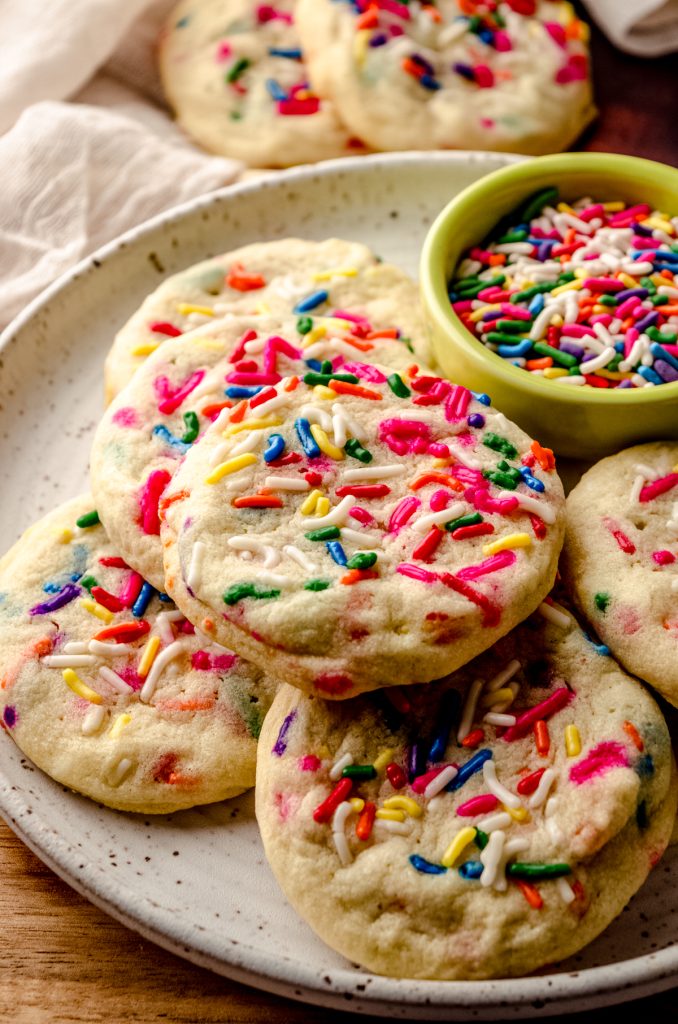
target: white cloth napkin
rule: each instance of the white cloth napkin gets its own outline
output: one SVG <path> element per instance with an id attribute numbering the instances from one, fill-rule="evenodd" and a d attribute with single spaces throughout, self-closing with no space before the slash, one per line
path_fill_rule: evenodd
<path id="1" fill-rule="evenodd" d="M 238 162 L 206 155 L 185 140 L 163 106 L 153 50 L 161 24 L 176 0 L 8 0 L 0 5 L 0 134 L 0 304 L 0 329 L 52 280 L 100 245 L 159 212 L 235 180 L 243 168 Z"/>
<path id="2" fill-rule="evenodd" d="M 584 0 L 585 7 L 600 27 L 617 47 L 633 55 L 644 57 L 656 57 L 678 49 L 678 0 Z"/>

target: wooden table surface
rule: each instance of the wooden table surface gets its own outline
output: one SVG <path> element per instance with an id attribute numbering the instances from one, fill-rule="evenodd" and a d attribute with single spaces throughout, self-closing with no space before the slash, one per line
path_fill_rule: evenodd
<path id="1" fill-rule="evenodd" d="M 252 1022 L 332 1024 L 347 1020 L 349 1015 L 296 1004 L 231 982 L 190 964 L 140 938 L 80 897 L 39 861 L 0 820 L 0 1021 L 15 1024 L 62 1024 L 80 1022 L 179 1024 L 185 1022 Z M 600 117 L 577 148 L 634 154 L 678 165 L 678 120 L 675 115 L 675 56 L 647 62 L 618 53 L 595 28 L 592 41 L 595 84 Z M 648 1016 L 674 1015 L 675 993 L 668 993 L 625 1006 L 629 1012 L 641 1010 Z M 618 1009 L 578 1015 L 577 1024 L 610 1024 L 618 1020 Z"/>

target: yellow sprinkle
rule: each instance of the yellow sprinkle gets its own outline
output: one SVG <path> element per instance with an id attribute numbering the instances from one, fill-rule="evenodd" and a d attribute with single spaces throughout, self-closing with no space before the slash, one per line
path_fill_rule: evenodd
<path id="1" fill-rule="evenodd" d="M 629 288 L 634 288 L 638 287 L 638 281 L 629 275 L 621 272 L 618 272 L 618 278 Z"/>
<path id="2" fill-rule="evenodd" d="M 392 760 L 394 752 L 393 748 L 387 748 L 379 754 L 377 758 L 373 760 L 373 766 L 377 772 L 382 771 Z"/>
<path id="3" fill-rule="evenodd" d="M 365 801 L 359 797 L 353 797 L 348 800 L 354 811 L 359 814 L 363 809 L 365 805 Z"/>
<path id="4" fill-rule="evenodd" d="M 142 653 L 137 671 L 138 675 L 142 678 L 146 677 L 156 656 L 160 646 L 160 638 L 157 636 L 152 636 L 148 641 Z"/>
<path id="5" fill-rule="evenodd" d="M 109 623 L 114 619 L 114 614 L 94 600 L 87 598 L 81 598 L 78 603 L 82 607 L 91 614 L 95 616 L 105 623 Z"/>
<path id="6" fill-rule="evenodd" d="M 576 757 L 581 751 L 581 741 L 578 729 L 575 725 L 568 725 L 565 730 L 565 744 L 568 757 Z"/>
<path id="7" fill-rule="evenodd" d="M 323 496 L 320 490 L 315 489 L 309 493 L 300 506 L 300 510 L 301 514 L 307 516 L 312 514 L 316 508 L 318 500 Z"/>
<path id="8" fill-rule="evenodd" d="M 656 286 L 667 285 L 667 279 L 663 277 L 659 274 L 650 275 L 650 279 Z"/>
<path id="9" fill-rule="evenodd" d="M 602 204 L 605 211 L 610 213 L 619 212 L 625 209 L 625 203 L 622 201 L 610 201 Z"/>
<path id="10" fill-rule="evenodd" d="M 315 510 L 315 516 L 320 517 L 326 516 L 329 512 L 330 508 L 330 503 L 329 498 L 322 496 L 318 499 Z"/>
<path id="11" fill-rule="evenodd" d="M 229 437 L 241 432 L 278 426 L 282 424 L 282 420 L 273 416 L 251 419 L 244 422 L 230 424 L 224 432 L 224 437 Z"/>
<path id="12" fill-rule="evenodd" d="M 559 377 L 566 376 L 568 375 L 568 371 L 561 367 L 547 367 L 543 372 L 543 376 L 547 379 L 555 379 Z"/>
<path id="13" fill-rule="evenodd" d="M 256 313 L 259 315 L 266 315 L 270 314 L 271 310 L 270 306 L 266 301 L 262 301 L 256 304 Z"/>
<path id="14" fill-rule="evenodd" d="M 577 217 L 577 212 L 568 204 L 564 202 L 559 202 L 556 208 L 558 212 L 570 214 Z"/>
<path id="15" fill-rule="evenodd" d="M 327 399 L 335 400 L 338 398 L 337 393 L 324 385 L 316 385 L 313 389 L 314 396 L 320 399 L 329 400 Z"/>
<path id="16" fill-rule="evenodd" d="M 339 269 L 331 270 L 316 273 L 311 277 L 314 281 L 319 282 L 329 280 L 336 276 L 349 277 L 355 277 L 358 272 L 356 268 L 343 268 Z"/>
<path id="17" fill-rule="evenodd" d="M 644 221 L 642 225 L 662 231 L 672 236 L 674 235 L 674 228 L 670 221 L 660 216 L 652 216 L 652 217 Z"/>
<path id="18" fill-rule="evenodd" d="M 131 715 L 124 713 L 116 717 L 109 731 L 109 736 L 114 739 L 118 738 L 122 730 L 132 719 Z"/>
<path id="19" fill-rule="evenodd" d="M 181 315 L 188 315 L 192 313 L 196 313 L 210 317 L 214 316 L 214 311 L 212 307 L 201 306 L 185 303 L 179 303 L 177 307 L 178 311 Z"/>
<path id="20" fill-rule="evenodd" d="M 506 549 L 528 547 L 531 545 L 531 538 L 529 534 L 525 533 L 517 533 L 508 535 L 488 544 L 483 545 L 482 550 L 484 555 L 492 555 Z"/>
<path id="21" fill-rule="evenodd" d="M 64 528 L 56 531 L 56 535 L 59 543 L 64 544 L 70 543 L 74 536 L 73 531 L 68 528 Z"/>
<path id="22" fill-rule="evenodd" d="M 481 320 L 484 315 L 489 312 L 501 311 L 501 304 L 489 304 L 481 307 L 470 314 L 469 318 L 473 323 Z"/>
<path id="23" fill-rule="evenodd" d="M 525 822 L 530 820 L 528 808 L 522 807 L 515 809 L 509 807 L 503 803 L 502 808 L 514 821 L 521 822 Z"/>
<path id="24" fill-rule="evenodd" d="M 603 314 L 605 313 L 609 313 L 609 309 L 605 306 L 601 304 L 597 304 L 592 307 L 592 312 L 597 315 Z"/>
<path id="25" fill-rule="evenodd" d="M 326 327 L 330 328 L 352 330 L 355 325 L 354 323 L 337 317 L 318 317 L 315 322 L 324 324 Z"/>
<path id="26" fill-rule="evenodd" d="M 328 435 L 317 423 L 310 424 L 310 431 L 314 439 L 324 454 L 337 461 L 343 460 L 345 456 L 343 450 L 330 442 Z"/>
<path id="27" fill-rule="evenodd" d="M 466 826 L 459 831 L 447 848 L 441 859 L 441 864 L 445 867 L 450 868 L 461 853 L 475 838 L 477 832 L 476 828 L 470 826 Z"/>
<path id="28" fill-rule="evenodd" d="M 488 693 L 484 695 L 481 701 L 481 707 L 491 707 L 496 704 L 503 703 L 507 701 L 512 701 L 514 697 L 513 691 L 508 687 L 503 687 L 491 693 Z"/>
<path id="29" fill-rule="evenodd" d="M 600 369 L 596 371 L 597 375 L 598 375 L 611 380 L 620 380 L 633 378 L 634 374 L 630 372 L 611 371 L 606 369 Z"/>
<path id="30" fill-rule="evenodd" d="M 383 806 L 387 809 L 397 809 L 405 811 L 410 817 L 420 817 L 423 812 L 422 807 L 413 799 L 409 797 L 401 795 L 394 795 L 385 800 Z"/>
<path id="31" fill-rule="evenodd" d="M 440 458 L 436 458 L 433 462 L 434 468 L 440 468 L 447 467 L 452 464 L 454 460 L 451 458 L 444 459 Z"/>
<path id="32" fill-rule="evenodd" d="M 303 340 L 302 347 L 304 348 L 308 347 L 327 335 L 327 329 L 324 325 L 320 324 L 314 326 L 305 336 Z"/>
<path id="33" fill-rule="evenodd" d="M 99 704 L 103 704 L 103 697 L 85 684 L 72 669 L 65 669 L 62 673 L 65 682 L 76 695 L 83 698 L 92 703 Z"/>
<path id="34" fill-rule="evenodd" d="M 556 296 L 567 291 L 574 290 L 580 290 L 583 286 L 583 279 L 580 278 L 573 281 L 568 282 L 554 289 L 550 293 L 551 295 Z"/>
<path id="35" fill-rule="evenodd" d="M 560 314 L 556 314 L 552 317 L 550 322 L 552 326 L 558 327 L 562 326 L 564 322 L 563 318 Z"/>
<path id="36" fill-rule="evenodd" d="M 376 818 L 387 820 L 403 822 L 405 821 L 405 814 L 402 810 L 390 809 L 381 809 L 376 811 Z"/>
<path id="37" fill-rule="evenodd" d="M 150 355 L 159 348 L 161 343 L 156 342 L 156 343 L 149 342 L 137 346 L 131 350 L 131 354 L 136 357 L 144 357 Z"/>
<path id="38" fill-rule="evenodd" d="M 328 747 L 325 743 L 317 750 L 317 756 L 322 760 L 328 759 L 330 756 L 330 752 Z"/>
<path id="39" fill-rule="evenodd" d="M 586 23 L 578 19 L 577 26 L 577 30 L 579 38 L 582 42 L 588 43 L 590 39 L 590 26 Z"/>
<path id="40" fill-rule="evenodd" d="M 202 338 L 196 339 L 191 338 L 191 344 L 198 348 L 209 351 L 223 351 L 224 347 L 223 342 L 213 339 Z"/>
<path id="41" fill-rule="evenodd" d="M 358 67 L 362 67 L 365 61 L 368 47 L 368 44 L 371 34 L 370 30 L 361 30 L 355 33 L 353 47 L 353 55 L 355 62 Z"/>
<path id="42" fill-rule="evenodd" d="M 205 479 L 205 483 L 209 484 L 213 484 L 217 482 L 225 476 L 239 471 L 257 462 L 257 457 L 252 453 L 244 453 L 219 464 Z"/>

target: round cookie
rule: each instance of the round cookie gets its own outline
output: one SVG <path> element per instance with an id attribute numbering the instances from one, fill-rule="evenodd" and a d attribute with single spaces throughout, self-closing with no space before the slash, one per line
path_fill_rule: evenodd
<path id="1" fill-rule="evenodd" d="M 492 3 L 440 0 L 434 5 L 416 0 L 379 4 L 366 9 L 352 0 L 298 0 L 296 18 L 311 77 L 320 95 L 331 98 L 344 122 L 369 145 L 383 150 L 461 148 L 540 154 L 567 148 L 594 116 L 588 70 L 587 26 L 577 19 L 569 3 L 520 0 Z"/>
<path id="2" fill-rule="evenodd" d="M 364 152 L 361 142 L 352 139 L 338 117 L 332 103 L 317 96 L 310 87 L 293 15 L 294 0 L 277 0 L 274 5 L 259 4 L 251 0 L 183 0 L 173 11 L 160 40 L 159 59 L 163 88 L 181 126 L 198 144 L 217 154 L 239 159 L 252 166 L 282 167 Z"/>
<path id="3" fill-rule="evenodd" d="M 257 664 L 270 666 L 286 681 L 326 697 L 342 699 L 380 686 L 431 681 L 467 662 L 532 612 L 552 586 L 563 535 L 563 490 L 550 453 L 467 389 L 413 368 L 404 375 L 353 362 L 336 373 L 310 373 L 285 379 L 221 416 L 186 457 L 163 496 L 160 516 L 167 590 L 192 621 Z"/>
<path id="4" fill-rule="evenodd" d="M 372 971 L 396 977 L 467 979 L 521 975 L 573 954 L 600 933 L 623 908 L 663 853 L 671 834 L 677 796 L 669 733 L 658 707 L 645 689 L 589 643 L 569 615 L 547 605 L 548 623 L 536 615 L 499 642 L 494 649 L 445 680 L 425 686 L 366 695 L 341 703 L 323 701 L 283 685 L 264 725 L 258 753 L 256 811 L 268 861 L 288 900 L 328 945 Z"/>
<path id="5" fill-rule="evenodd" d="M 335 308 L 347 308 L 366 315 L 365 304 L 369 304 L 369 319 L 383 328 L 398 323 L 404 335 L 410 338 L 417 357 L 428 364 L 430 354 L 419 303 L 418 291 L 414 282 L 395 266 L 380 263 L 370 249 L 361 244 L 337 239 L 318 241 L 290 238 L 281 240 L 254 243 L 202 262 L 170 277 L 151 293 L 118 333 L 105 361 L 105 387 L 107 403 L 126 385 L 146 357 L 168 339 L 226 314 L 290 314 L 297 304 L 310 302 L 312 317 L 325 316 Z"/>
<path id="6" fill-rule="evenodd" d="M 57 508 L 30 529 L 0 561 L 0 708 L 4 727 L 24 753 L 53 779 L 106 805 L 131 812 L 163 813 L 232 797 L 254 785 L 257 737 L 277 686 L 262 672 L 195 631 L 165 595 L 161 597 L 120 559 L 97 519 L 90 496 L 81 496 Z"/>
<path id="7" fill-rule="evenodd" d="M 91 458 L 92 491 L 108 534 L 128 563 L 160 590 L 165 584 L 157 511 L 160 495 L 186 452 L 220 411 L 280 380 L 282 374 L 321 369 L 324 358 L 330 367 L 353 367 L 355 360 L 378 358 L 401 368 L 412 363 L 413 357 L 405 337 L 383 317 L 398 310 L 398 304 L 384 289 L 384 278 L 404 280 L 405 292 L 415 286 L 395 268 L 378 266 L 368 280 L 337 287 L 334 292 L 363 296 L 359 304 L 350 303 L 353 313 L 341 308 L 341 318 L 323 316 L 227 317 L 165 342 L 144 364 L 105 412 L 95 435 Z M 399 321 L 413 323 L 405 294 L 404 315 Z"/>
<path id="8" fill-rule="evenodd" d="M 575 600 L 593 628 L 623 666 L 655 687 L 672 704 L 678 706 L 678 442 L 666 441 L 634 446 L 599 462 L 586 473 L 567 499 L 567 528 L 562 570 Z"/>

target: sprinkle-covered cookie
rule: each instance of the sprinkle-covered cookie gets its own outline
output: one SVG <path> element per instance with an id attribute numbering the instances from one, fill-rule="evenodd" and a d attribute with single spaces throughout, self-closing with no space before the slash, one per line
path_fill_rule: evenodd
<path id="1" fill-rule="evenodd" d="M 313 241 L 293 238 L 248 245 L 200 263 L 168 278 L 149 296 L 118 333 L 104 365 L 107 402 L 125 386 L 148 355 L 169 339 L 228 314 L 291 314 L 299 307 L 299 315 L 315 324 L 318 317 L 325 317 L 339 309 L 352 310 L 358 321 L 366 317 L 379 329 L 399 325 L 401 337 L 408 338 L 418 358 L 429 363 L 429 352 L 415 283 L 395 266 L 379 263 L 376 256 L 364 245 L 339 239 Z M 382 354 L 381 361 L 392 362 Z"/>
<path id="2" fill-rule="evenodd" d="M 92 490 L 104 524 L 113 542 L 131 566 L 158 588 L 165 587 L 159 531 L 158 502 L 180 460 L 220 412 L 257 395 L 289 374 L 338 371 L 347 372 L 367 359 L 377 358 L 400 368 L 412 364 L 413 355 L 399 326 L 384 326 L 383 316 L 397 310 L 399 301 L 386 292 L 386 279 L 398 279 L 414 291 L 414 285 L 395 268 L 376 267 L 370 282 L 349 286 L 353 295 L 360 293 L 364 300 L 350 309 L 329 307 L 334 316 L 317 315 L 318 300 L 297 302 L 297 314 L 285 318 L 257 317 L 227 317 L 164 343 L 143 365 L 105 413 L 95 435 L 91 459 Z M 412 323 L 405 295 L 403 321 Z"/>
<path id="3" fill-rule="evenodd" d="M 567 530 L 562 569 L 575 600 L 597 633 L 624 667 L 650 683 L 669 701 L 678 707 L 678 441 L 665 441 L 634 446 L 599 462 L 584 475 L 567 499 Z"/>
<path id="4" fill-rule="evenodd" d="M 183 0 L 173 10 L 160 42 L 159 59 L 164 90 L 182 128 L 197 142 L 210 151 L 256 166 L 282 167 L 363 152 L 363 145 L 341 124 L 332 103 L 317 96 L 309 80 L 294 19 L 294 0 L 277 0 L 271 5 L 248 0 Z"/>
<path id="5" fill-rule="evenodd" d="M 564 609 L 552 604 L 501 640 L 492 650 L 446 680 L 423 687 L 383 691 L 340 703 L 313 699 L 286 685 L 279 691 L 262 732 L 257 769 L 257 816 L 268 860 L 287 898 L 326 943 L 370 970 L 397 977 L 468 979 L 524 974 L 572 954 L 592 940 L 621 911 L 663 853 L 671 833 L 677 797 L 669 734 L 661 713 L 647 691 L 588 641 Z"/>
<path id="6" fill-rule="evenodd" d="M 146 813 L 163 813 L 234 796 L 254 785 L 257 738 L 276 685 L 257 669 L 195 630 L 179 610 L 127 566 L 107 539 L 89 495 L 64 504 L 30 528 L 0 562 L 0 712 L 5 729 L 29 758 L 57 781 L 111 807 Z"/>
<path id="7" fill-rule="evenodd" d="M 161 536 L 165 550 L 166 588 L 192 621 L 258 664 L 271 666 L 284 680 L 329 698 L 343 698 L 382 686 L 435 679 L 468 661 L 532 612 L 552 586 L 563 533 L 563 493 L 551 454 L 490 406 L 488 398 L 412 367 L 406 374 L 356 361 L 268 380 L 264 390 L 222 413 L 186 458 L 160 501 Z"/>
<path id="8" fill-rule="evenodd" d="M 343 121 L 371 147 L 387 150 L 452 148 L 494 150 L 539 154 L 567 148 L 594 116 L 588 65 L 588 27 L 577 18 L 570 3 L 539 0 L 501 0 L 497 3 L 468 0 L 438 0 L 434 3 L 392 0 L 370 4 L 361 0 L 298 0 L 296 19 L 312 80 L 321 95 L 332 99 Z"/>

